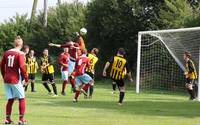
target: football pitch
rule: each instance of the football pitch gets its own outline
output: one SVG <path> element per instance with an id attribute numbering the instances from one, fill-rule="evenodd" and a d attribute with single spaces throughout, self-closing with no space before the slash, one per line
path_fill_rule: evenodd
<path id="1" fill-rule="evenodd" d="M 118 93 L 114 94 L 115 95 L 111 94 L 111 81 L 103 81 L 96 82 L 95 93 L 93 99 L 84 99 L 82 94 L 78 103 L 74 104 L 72 101 L 73 94 L 70 91 L 70 86 L 67 87 L 67 96 L 60 96 L 61 84 L 57 84 L 59 95 L 56 99 L 48 95 L 39 81 L 38 81 L 36 85 L 37 93 L 31 93 L 29 87 L 29 92 L 27 92 L 27 104 L 26 113 L 25 117 L 28 122 L 28 125 L 200 125 L 200 102 L 194 102 L 188 101 L 187 95 L 175 94 L 162 94 L 150 93 L 135 94 L 134 88 L 129 87 L 125 97 L 125 101 L 124 105 L 120 108 L 117 104 L 118 98 Z M 0 124 L 3 124 L 5 111 L 4 107 L 6 102 L 4 94 L 4 88 L 2 83 L 0 89 L 0 101 L 1 107 L 0 120 Z M 12 117 L 16 124 L 18 121 L 18 102 L 15 102 Z"/>

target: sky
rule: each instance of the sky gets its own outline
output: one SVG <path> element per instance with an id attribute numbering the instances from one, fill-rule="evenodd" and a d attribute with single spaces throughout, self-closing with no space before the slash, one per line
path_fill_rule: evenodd
<path id="1" fill-rule="evenodd" d="M 26 14 L 27 12 L 30 18 L 30 16 L 32 8 L 33 0 L 0 0 L 0 23 L 4 22 L 4 20 L 10 19 L 8 18 L 16 15 L 16 13 L 22 14 Z M 38 0 L 38 2 L 37 11 L 42 9 L 43 7 L 44 0 Z M 55 6 L 57 2 L 57 0 L 48 0 L 48 6 Z M 63 2 L 72 2 L 75 0 L 60 0 Z M 78 0 L 85 3 L 90 0 Z"/>

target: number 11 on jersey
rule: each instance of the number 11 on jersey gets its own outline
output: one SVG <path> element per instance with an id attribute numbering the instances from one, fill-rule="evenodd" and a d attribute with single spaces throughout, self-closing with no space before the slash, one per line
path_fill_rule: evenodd
<path id="1" fill-rule="evenodd" d="M 14 63 L 15 56 L 9 55 L 8 58 L 8 67 L 13 67 Z"/>

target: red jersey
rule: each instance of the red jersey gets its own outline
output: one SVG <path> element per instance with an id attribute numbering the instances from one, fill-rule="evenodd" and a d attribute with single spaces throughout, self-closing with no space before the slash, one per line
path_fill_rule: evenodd
<path id="1" fill-rule="evenodd" d="M 69 60 L 70 56 L 68 53 L 63 52 L 63 53 L 60 54 L 59 59 L 59 63 L 61 66 L 61 70 L 64 71 L 68 71 L 68 67 L 67 67 L 63 65 L 68 65 Z"/>
<path id="2" fill-rule="evenodd" d="M 67 42 L 67 43 L 61 45 L 61 48 L 67 48 L 65 47 L 69 48 L 70 59 L 74 61 L 79 57 L 81 49 L 80 51 L 80 47 L 78 43 L 71 42 Z"/>
<path id="3" fill-rule="evenodd" d="M 17 49 L 11 49 L 7 51 L 6 51 L 3 56 L 1 64 L 1 72 L 5 83 L 14 84 L 18 84 L 20 79 L 21 74 L 22 74 L 26 82 L 28 82 L 28 77 L 26 71 L 25 63 L 24 58 L 24 53 Z"/>
<path id="4" fill-rule="evenodd" d="M 86 68 L 89 68 L 90 66 L 90 62 L 89 58 L 85 55 L 80 56 L 76 61 L 75 70 L 77 76 L 83 75 L 85 72 Z"/>

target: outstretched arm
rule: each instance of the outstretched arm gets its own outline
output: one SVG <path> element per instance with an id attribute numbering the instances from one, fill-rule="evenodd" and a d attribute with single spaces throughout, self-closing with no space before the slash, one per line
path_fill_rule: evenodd
<path id="1" fill-rule="evenodd" d="M 48 45 L 52 47 L 56 47 L 61 48 L 61 45 L 59 44 L 49 43 Z"/>

